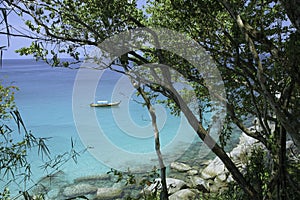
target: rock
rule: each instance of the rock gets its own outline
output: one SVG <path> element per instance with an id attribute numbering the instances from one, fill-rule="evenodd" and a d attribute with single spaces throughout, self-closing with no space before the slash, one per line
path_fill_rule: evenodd
<path id="1" fill-rule="evenodd" d="M 42 184 L 38 184 L 32 189 L 32 193 L 35 194 L 47 194 L 50 190 L 50 188 L 45 186 Z"/>
<path id="2" fill-rule="evenodd" d="M 190 170 L 192 170 L 191 166 L 188 165 L 183 163 L 176 162 L 172 162 L 170 165 L 170 168 L 178 171 L 179 172 L 186 172 Z"/>
<path id="3" fill-rule="evenodd" d="M 187 174 L 191 176 L 197 175 L 198 174 L 198 170 L 193 169 L 188 171 L 187 170 Z"/>
<path id="4" fill-rule="evenodd" d="M 292 149 L 292 148 L 294 144 L 294 142 L 290 140 L 288 141 L 286 141 L 286 149 Z"/>
<path id="5" fill-rule="evenodd" d="M 225 166 L 220 159 L 221 158 L 216 157 L 206 168 L 205 167 L 201 173 L 201 176 L 205 179 L 214 179 L 216 176 L 225 172 Z"/>
<path id="6" fill-rule="evenodd" d="M 211 159 L 209 160 L 207 160 L 203 162 L 204 167 L 205 166 L 207 166 L 213 161 Z"/>
<path id="7" fill-rule="evenodd" d="M 245 167 L 245 163 L 247 159 L 248 154 L 250 154 L 252 148 L 260 144 L 253 138 L 246 135 L 246 134 L 242 133 L 240 137 L 240 141 L 238 145 L 228 154 L 239 169 L 243 170 Z M 216 157 L 217 158 L 213 159 L 201 173 L 201 175 L 205 180 L 209 179 L 213 179 L 217 177 L 220 181 L 224 181 L 228 178 L 226 174 L 228 171 L 225 166 L 222 162 L 220 158 Z"/>
<path id="8" fill-rule="evenodd" d="M 124 183 L 121 181 L 118 182 L 113 184 L 112 187 L 113 188 L 117 188 L 115 189 L 119 188 L 119 189 L 124 187 L 125 183 Z"/>
<path id="9" fill-rule="evenodd" d="M 122 189 L 118 188 L 99 188 L 97 189 L 96 198 L 95 196 L 94 200 L 109 200 L 116 199 L 122 197 L 123 193 Z"/>
<path id="10" fill-rule="evenodd" d="M 234 181 L 234 180 L 231 174 L 230 174 L 227 179 L 226 181 L 229 183 L 230 182 Z"/>
<path id="11" fill-rule="evenodd" d="M 240 139 L 239 144 L 230 152 L 230 156 L 234 159 L 232 160 L 236 160 L 240 159 L 240 158 L 242 154 L 247 154 L 248 151 L 250 154 L 251 149 L 256 145 L 258 145 L 258 141 L 255 139 L 246 135 L 245 133 L 242 133 L 240 137 Z"/>
<path id="12" fill-rule="evenodd" d="M 110 180 L 111 178 L 112 177 L 108 174 L 103 174 L 99 175 L 95 175 L 89 176 L 85 176 L 74 179 L 74 182 L 77 183 L 84 182 L 93 181 L 106 180 Z"/>
<path id="13" fill-rule="evenodd" d="M 69 185 L 69 183 L 67 180 L 66 174 L 61 170 L 58 170 L 57 172 L 50 174 L 47 175 L 43 177 L 38 180 L 37 185 L 33 192 L 36 193 L 44 193 L 54 188 L 59 188 L 59 189 L 64 187 L 67 185 Z M 42 188 L 44 189 L 41 191 L 37 191 Z"/>
<path id="14" fill-rule="evenodd" d="M 222 182 L 225 182 L 227 178 L 227 177 L 226 173 L 221 173 L 223 174 L 220 174 L 215 178 Z"/>
<path id="15" fill-rule="evenodd" d="M 226 185 L 221 184 L 223 185 L 219 185 L 215 183 L 213 184 L 209 187 L 209 192 L 212 193 L 219 193 L 220 189 Z"/>
<path id="16" fill-rule="evenodd" d="M 60 193 L 59 189 L 53 189 L 49 191 L 46 196 L 48 198 L 45 198 L 50 200 L 53 199 L 53 200 L 56 199 L 58 199 L 59 191 Z"/>
<path id="17" fill-rule="evenodd" d="M 65 197 L 69 197 L 69 198 L 78 196 L 83 195 L 85 195 L 95 193 L 97 192 L 97 187 L 93 186 L 94 185 L 87 184 L 81 183 L 83 184 L 72 185 L 67 187 L 63 190 L 63 194 Z"/>
<path id="18" fill-rule="evenodd" d="M 231 152 L 230 151 L 230 156 L 233 160 L 234 161 L 238 161 L 240 158 L 241 153 L 244 152 L 245 148 L 241 145 L 236 146 L 238 147 L 233 148 Z"/>
<path id="19" fill-rule="evenodd" d="M 215 182 L 214 181 L 210 179 L 211 180 L 207 180 L 206 183 L 206 187 L 208 188 L 215 184 Z"/>
<path id="20" fill-rule="evenodd" d="M 206 183 L 204 179 L 198 176 L 194 176 L 190 177 L 190 178 L 192 185 L 192 187 L 198 189 L 200 191 L 204 192 L 208 192 L 209 188 L 208 188 Z"/>
<path id="21" fill-rule="evenodd" d="M 196 199 L 197 195 L 198 194 L 194 191 L 189 189 L 184 189 L 179 191 L 178 191 L 170 196 L 169 195 L 169 200 L 192 200 Z"/>
<path id="22" fill-rule="evenodd" d="M 36 185 L 31 191 L 32 194 L 36 194 L 37 195 L 41 194 L 44 195 L 46 200 L 48 200 L 57 199 L 58 193 L 60 193 L 62 188 L 66 188 L 65 187 L 70 185 L 70 184 L 67 179 L 66 174 L 61 170 L 59 170 L 55 172 L 42 177 L 39 179 Z"/>
<path id="23" fill-rule="evenodd" d="M 185 183 L 184 181 L 177 179 L 172 178 L 168 178 L 166 179 L 167 185 L 167 186 L 169 194 L 172 194 L 182 189 L 187 187 L 186 181 Z"/>
<path id="24" fill-rule="evenodd" d="M 213 179 L 214 179 L 216 175 L 214 174 L 208 174 L 204 172 L 205 173 L 201 173 L 201 177 L 206 180 Z M 213 177 L 213 175 L 214 175 L 214 176 Z"/>
<path id="25" fill-rule="evenodd" d="M 185 183 L 184 181 L 177 179 L 172 178 L 168 178 L 166 179 L 168 191 L 169 194 L 172 194 L 182 189 L 187 187 L 186 181 Z M 161 184 L 161 180 L 160 178 L 156 178 L 154 183 L 153 183 L 149 186 L 145 187 L 144 190 L 145 193 L 148 194 L 155 192 L 156 189 L 161 190 L 162 185 Z"/>

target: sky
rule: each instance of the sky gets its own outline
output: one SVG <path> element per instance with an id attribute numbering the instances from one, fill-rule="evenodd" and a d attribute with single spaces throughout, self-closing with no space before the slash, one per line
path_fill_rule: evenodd
<path id="1" fill-rule="evenodd" d="M 3 59 L 17 59 L 28 58 L 32 58 L 32 56 L 20 56 L 19 54 L 15 53 L 15 50 L 25 47 L 30 45 L 32 41 L 28 39 L 24 38 L 16 37 L 10 37 L 10 44 L 9 48 L 6 49 L 8 50 L 3 51 Z M 24 21 L 18 16 L 14 13 L 10 13 L 8 16 L 8 23 L 14 27 L 19 30 L 21 30 L 25 28 Z M 0 35 L 0 46 L 7 46 L 7 37 L 3 35 Z M 2 18 L 0 18 L 0 21 L 2 21 Z M 2 32 L 3 30 L 0 29 Z M 3 28 L 2 25 L 1 28 Z"/>
<path id="2" fill-rule="evenodd" d="M 20 49 L 20 48 L 29 46 L 31 44 L 32 40 L 24 38 L 14 37 L 10 37 L 10 46 L 7 50 L 3 51 L 3 59 L 17 59 L 32 58 L 32 56 L 21 56 L 17 53 L 15 53 L 15 50 Z M 19 30 L 25 29 L 24 20 L 22 19 L 14 13 L 12 13 L 8 16 L 8 20 L 9 24 Z M 7 46 L 7 40 L 6 36 L 0 34 L 0 46 Z M 142 6 L 146 4 L 146 0 L 137 0 L 137 6 L 138 8 L 142 8 Z M 0 27 L 0 31 L 5 31 L 1 28 L 3 28 L 1 20 L 2 22 L 1 15 L 0 16 L 0 23 L 1 21 Z M 287 25 L 291 23 L 286 21 Z M 130 1 L 132 0 L 127 0 Z M 1 3 L 0 6 L 1 8 Z"/>
<path id="3" fill-rule="evenodd" d="M 10 44 L 9 48 L 6 49 L 8 50 L 3 51 L 3 59 L 20 59 L 33 58 L 33 56 L 20 56 L 19 54 L 14 51 L 20 48 L 30 46 L 32 40 L 24 38 L 16 37 L 10 37 Z M 24 20 L 22 20 L 19 16 L 14 13 L 10 13 L 8 17 L 8 23 L 14 27 L 19 30 L 26 29 L 26 27 L 24 24 Z M 0 46 L 6 46 L 7 44 L 7 37 L 3 35 L 0 34 Z M 147 3 L 146 2 L 145 0 L 137 0 L 137 8 L 141 8 L 143 4 Z M 2 29 L 3 28 L 1 23 L 0 25 L 0 31 L 4 31 Z M 0 22 L 3 20 L 0 16 Z"/>
<path id="4" fill-rule="evenodd" d="M 21 56 L 17 53 L 15 53 L 15 50 L 20 49 L 20 48 L 29 46 L 31 43 L 31 41 L 26 39 L 22 38 L 11 37 L 10 40 L 10 46 L 7 50 L 3 51 L 3 59 L 21 59 L 32 58 L 32 56 Z M 1 46 L 4 39 L 2 40 L 1 36 Z"/>

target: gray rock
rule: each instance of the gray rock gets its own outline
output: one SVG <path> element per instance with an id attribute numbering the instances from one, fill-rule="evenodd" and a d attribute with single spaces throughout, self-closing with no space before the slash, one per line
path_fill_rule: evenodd
<path id="1" fill-rule="evenodd" d="M 118 182 L 113 184 L 112 187 L 113 188 L 119 188 L 119 189 L 124 187 L 125 183 L 121 181 Z"/>
<path id="2" fill-rule="evenodd" d="M 234 160 L 232 161 L 236 161 L 240 159 L 241 153 L 245 151 L 245 147 L 242 145 L 238 145 L 237 147 L 233 148 L 231 152 L 230 153 L 230 157 Z"/>
<path id="3" fill-rule="evenodd" d="M 201 176 L 205 179 L 214 179 L 216 176 L 225 172 L 225 166 L 221 160 L 219 159 L 221 158 L 216 157 L 206 168 L 205 167 L 201 173 Z"/>
<path id="4" fill-rule="evenodd" d="M 241 156 L 242 156 L 250 152 L 250 151 L 255 145 L 259 145 L 257 140 L 253 138 L 248 136 L 244 133 L 242 133 L 240 137 L 240 139 L 239 143 L 230 153 L 231 158 L 235 161 L 242 159 Z"/>
<path id="5" fill-rule="evenodd" d="M 232 150 L 228 155 L 232 158 L 233 161 L 239 169 L 243 170 L 245 167 L 245 163 L 247 160 L 246 158 L 250 152 L 253 147 L 259 144 L 256 139 L 253 138 L 246 135 L 246 134 L 242 133 L 240 137 L 240 141 L 238 145 L 234 148 Z M 201 173 L 201 178 L 202 176 L 205 180 L 217 178 L 219 182 L 223 182 L 226 181 L 228 171 L 225 166 L 222 162 L 220 158 L 216 157 L 217 158 L 213 159 Z"/>
<path id="6" fill-rule="evenodd" d="M 215 178 L 216 174 L 214 173 L 215 174 L 209 173 L 204 173 L 206 172 L 203 173 L 202 171 L 201 176 L 202 178 L 206 180 L 213 179 Z"/>
<path id="7" fill-rule="evenodd" d="M 192 170 L 191 166 L 188 165 L 183 163 L 176 162 L 172 162 L 170 165 L 170 168 L 175 170 L 179 172 L 186 172 L 190 170 Z"/>
<path id="8" fill-rule="evenodd" d="M 93 181 L 106 180 L 110 180 L 111 178 L 112 177 L 108 174 L 103 174 L 99 175 L 85 176 L 77 178 L 73 181 L 76 183 L 84 182 Z"/>
<path id="9" fill-rule="evenodd" d="M 225 182 L 227 178 L 227 177 L 226 173 L 221 173 L 223 174 L 220 174 L 215 178 L 222 182 Z"/>
<path id="10" fill-rule="evenodd" d="M 93 199 L 96 200 L 109 200 L 116 199 L 122 197 L 123 193 L 122 189 L 118 188 L 98 188 L 96 195 L 97 196 Z"/>
<path id="11" fill-rule="evenodd" d="M 208 188 L 215 184 L 215 182 L 214 181 L 210 179 L 211 180 L 207 180 L 206 183 L 206 187 Z"/>
<path id="12" fill-rule="evenodd" d="M 187 187 L 186 181 L 185 183 L 184 181 L 177 179 L 172 178 L 168 178 L 166 179 L 167 185 L 167 186 L 169 194 L 172 194 L 182 189 Z"/>
<path id="13" fill-rule="evenodd" d="M 179 191 L 178 191 L 170 196 L 169 195 L 169 200 L 192 200 L 196 199 L 197 195 L 197 193 L 196 192 L 189 189 L 184 189 Z"/>
<path id="14" fill-rule="evenodd" d="M 229 183 L 230 182 L 234 181 L 234 180 L 231 174 L 230 174 L 227 179 L 226 181 Z"/>
<path id="15" fill-rule="evenodd" d="M 67 186 L 65 185 L 69 185 L 66 175 L 62 170 L 60 170 L 54 173 L 50 174 L 49 174 L 39 179 L 37 185 L 33 190 L 34 193 L 44 193 L 54 188 L 61 188 Z M 44 189 L 41 191 L 37 191 L 42 188 Z"/>
<path id="16" fill-rule="evenodd" d="M 250 146 L 254 145 L 253 144 L 258 142 L 258 140 L 256 140 L 256 139 L 249 136 L 244 133 L 242 133 L 241 137 L 240 135 L 240 140 L 239 145 Z"/>
<path id="17" fill-rule="evenodd" d="M 187 173 L 188 175 L 193 176 L 198 174 L 198 170 L 192 169 L 191 171 L 190 169 Z"/>
<path id="18" fill-rule="evenodd" d="M 47 199 L 51 200 L 58 199 L 58 197 L 60 190 L 58 189 L 53 189 L 51 190 L 47 193 L 46 198 Z"/>
<path id="19" fill-rule="evenodd" d="M 286 142 L 286 149 L 292 149 L 292 148 L 294 144 L 294 142 L 290 140 Z"/>
<path id="20" fill-rule="evenodd" d="M 223 187 L 227 186 L 224 184 L 220 185 L 215 183 L 213 184 L 209 187 L 209 192 L 212 193 L 218 193 L 222 187 Z"/>
<path id="21" fill-rule="evenodd" d="M 35 194 L 47 194 L 50 190 L 50 188 L 45 186 L 42 184 L 38 184 L 32 189 L 32 193 Z"/>
<path id="22" fill-rule="evenodd" d="M 181 180 L 172 178 L 168 178 L 166 179 L 168 191 L 169 194 L 172 194 L 182 189 L 187 187 L 187 183 Z M 149 186 L 145 187 L 143 192 L 146 192 L 144 193 L 149 194 L 155 192 L 156 188 L 157 190 L 161 190 L 162 185 L 161 184 L 161 180 L 160 178 L 156 178 L 154 183 L 153 183 Z"/>
<path id="23" fill-rule="evenodd" d="M 205 166 L 207 166 L 213 161 L 211 159 L 209 160 L 207 160 L 203 162 L 204 167 Z"/>
<path id="24" fill-rule="evenodd" d="M 192 184 L 192 187 L 198 189 L 200 191 L 204 192 L 208 192 L 209 189 L 204 179 L 198 176 L 194 176 L 190 177 L 190 180 Z"/>
<path id="25" fill-rule="evenodd" d="M 94 185 L 87 184 L 81 183 L 83 184 L 72 185 L 65 188 L 64 187 L 63 194 L 66 197 L 75 197 L 77 196 L 90 194 L 98 192 L 97 191 L 97 187 L 93 186 Z"/>

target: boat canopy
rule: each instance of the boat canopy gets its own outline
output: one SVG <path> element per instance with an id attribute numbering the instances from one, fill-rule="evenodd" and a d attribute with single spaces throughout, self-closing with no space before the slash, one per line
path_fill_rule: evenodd
<path id="1" fill-rule="evenodd" d="M 108 104 L 108 101 L 101 100 L 96 102 L 99 104 Z"/>

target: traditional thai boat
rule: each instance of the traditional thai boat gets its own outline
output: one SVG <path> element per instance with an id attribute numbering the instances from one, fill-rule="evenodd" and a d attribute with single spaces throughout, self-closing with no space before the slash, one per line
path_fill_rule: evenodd
<path id="1" fill-rule="evenodd" d="M 122 101 L 114 102 L 102 101 L 98 101 L 95 103 L 91 103 L 90 106 L 93 107 L 105 107 L 118 106 L 121 102 Z"/>

